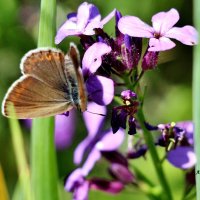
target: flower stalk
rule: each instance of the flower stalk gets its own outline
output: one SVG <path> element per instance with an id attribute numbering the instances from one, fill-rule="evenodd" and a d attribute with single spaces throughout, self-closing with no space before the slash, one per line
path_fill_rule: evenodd
<path id="1" fill-rule="evenodd" d="M 199 172 L 200 168 L 200 144 L 199 146 L 200 140 L 200 122 L 199 124 L 200 118 L 200 103 L 199 105 L 200 99 L 200 59 L 199 55 L 200 51 L 200 44 L 198 44 L 194 49 L 193 60 L 194 58 L 193 67 L 193 115 L 194 129 L 194 133 L 195 151 L 197 159 L 196 167 L 195 172 L 196 170 L 196 192 L 197 194 L 196 199 L 200 199 L 200 176 Z M 200 7 L 200 2 L 197 0 L 195 0 L 194 3 L 194 23 L 198 31 L 200 30 L 200 23 L 199 19 Z"/>
<path id="2" fill-rule="evenodd" d="M 145 140 L 147 145 L 149 149 L 150 154 L 159 180 L 163 190 L 164 195 L 165 193 L 164 199 L 172 200 L 173 199 L 172 194 L 166 179 L 162 166 L 162 164 L 159 158 L 158 154 L 156 150 L 156 147 L 154 143 L 152 135 L 147 129 L 144 123 L 145 121 L 144 115 L 142 109 L 139 109 L 137 114 L 138 120 L 143 131 Z"/>
<path id="3" fill-rule="evenodd" d="M 54 118 L 52 117 L 50 118 L 38 119 L 34 119 L 33 122 L 31 147 L 32 149 L 31 154 L 31 165 L 32 175 L 31 173 L 32 181 L 32 188 L 34 196 L 34 199 L 41 200 L 47 199 L 50 200 L 58 200 L 58 189 L 57 184 L 58 180 L 57 173 L 56 157 L 54 141 Z M 38 47 L 49 47 L 54 46 L 54 38 L 56 26 L 56 0 L 41 0 L 41 9 L 39 27 Z"/>

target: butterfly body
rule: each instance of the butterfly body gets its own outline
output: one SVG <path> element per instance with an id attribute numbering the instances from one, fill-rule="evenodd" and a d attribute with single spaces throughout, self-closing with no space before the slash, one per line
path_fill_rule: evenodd
<path id="1" fill-rule="evenodd" d="M 13 83 L 9 89 L 2 103 L 2 114 L 12 118 L 16 113 L 16 117 L 20 119 L 29 118 L 53 116 L 54 115 L 63 113 L 75 107 L 81 110 L 82 112 L 86 110 L 87 99 L 84 82 L 79 64 L 79 55 L 76 47 L 74 44 L 70 44 L 69 52 L 65 56 L 60 50 L 53 48 L 39 48 L 28 52 L 22 59 L 20 66 L 23 76 Z M 9 109 L 12 104 L 14 108 L 13 114 Z"/>

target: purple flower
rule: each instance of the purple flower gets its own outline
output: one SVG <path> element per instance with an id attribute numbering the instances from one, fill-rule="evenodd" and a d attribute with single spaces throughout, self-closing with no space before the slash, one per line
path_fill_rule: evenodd
<path id="1" fill-rule="evenodd" d="M 159 130 L 163 131 L 162 132 L 162 138 L 160 138 L 158 144 L 163 145 L 161 146 L 166 146 L 167 150 L 167 158 L 170 163 L 176 167 L 184 169 L 193 168 L 196 163 L 196 156 L 194 152 L 193 130 L 193 124 L 190 120 L 185 122 L 174 123 L 163 125 L 165 124 L 162 124 L 158 125 Z M 173 148 L 172 148 L 170 144 L 173 144 Z M 168 148 L 171 147 L 170 149 Z"/>
<path id="2" fill-rule="evenodd" d="M 119 132 L 118 130 L 119 136 L 115 137 L 110 129 L 103 131 L 102 131 L 104 120 L 105 122 L 105 117 L 103 116 L 92 114 L 88 112 L 84 112 L 83 115 L 87 130 L 88 130 L 88 135 L 78 146 L 75 151 L 74 156 L 74 160 L 75 164 L 80 164 L 83 159 L 83 155 L 88 152 L 89 152 L 88 158 L 86 162 L 85 161 L 85 166 L 87 167 L 86 163 L 90 161 L 94 162 L 95 164 L 97 158 L 100 159 L 100 152 L 103 151 L 111 151 L 115 150 L 120 146 L 123 141 L 124 137 L 124 133 L 120 128 Z M 102 114 L 106 114 L 106 110 L 104 106 L 101 106 L 93 102 L 88 104 L 88 111 L 94 112 Z M 110 142 L 114 140 L 116 141 L 114 142 Z M 92 124 L 91 122 L 92 119 Z M 95 156 L 92 155 L 94 154 Z M 93 161 L 91 160 L 94 159 Z"/>
<path id="3" fill-rule="evenodd" d="M 130 149 L 127 154 L 127 158 L 131 159 L 135 159 L 141 157 L 141 156 L 145 156 L 146 153 L 148 149 L 146 145 L 144 144 L 140 144 L 138 145 L 134 145 L 134 149 Z"/>
<path id="4" fill-rule="evenodd" d="M 110 104 L 114 96 L 114 82 L 109 78 L 100 75 L 96 75 L 94 74 L 101 65 L 102 63 L 102 57 L 106 54 L 108 54 L 111 50 L 111 48 L 106 44 L 101 42 L 97 42 L 88 48 L 84 55 L 82 62 L 82 66 L 83 74 L 86 80 L 86 82 L 85 82 L 88 94 L 88 99 L 93 101 L 100 105 L 105 105 Z"/>
<path id="5" fill-rule="evenodd" d="M 88 112 L 84 112 L 83 115 L 88 132 L 88 136 L 82 141 L 76 149 L 74 155 L 74 160 L 75 164 L 79 164 L 82 162 L 84 155 L 87 155 L 87 158 L 81 168 L 76 169 L 68 178 L 65 185 L 66 190 L 70 191 L 74 193 L 74 199 L 83 199 L 83 200 L 87 199 L 87 194 L 90 188 L 103 189 L 100 183 L 94 180 L 86 180 L 86 177 L 92 169 L 97 161 L 101 158 L 102 155 L 101 152 L 108 152 L 113 151 L 119 148 L 122 143 L 124 139 L 124 132 L 120 129 L 117 135 L 113 135 L 111 130 L 102 131 L 102 128 L 105 117 L 103 116 L 92 114 Z M 107 181 L 107 187 L 104 186 L 104 191 L 113 193 L 119 191 L 123 188 L 123 184 L 119 182 L 113 182 Z M 93 102 L 88 104 L 88 111 L 104 114 L 106 113 L 105 107 L 96 104 Z M 118 185 L 120 187 L 115 187 Z"/>
<path id="6" fill-rule="evenodd" d="M 114 107 L 112 111 L 111 125 L 112 127 L 113 133 L 116 133 L 119 129 L 120 127 L 124 129 L 126 129 L 127 120 L 128 120 L 129 128 L 128 134 L 132 135 L 136 133 L 136 122 L 134 116 L 137 111 L 137 108 L 139 104 L 137 100 L 137 95 L 133 92 L 130 90 L 126 90 L 121 93 L 121 97 L 123 101 L 124 105 L 120 106 Z"/>
<path id="7" fill-rule="evenodd" d="M 132 174 L 128 168 L 128 167 L 118 163 L 112 163 L 110 166 L 109 170 L 112 176 L 116 179 L 120 181 L 125 184 L 127 184 L 132 183 L 135 179 L 134 175 Z"/>
<path id="8" fill-rule="evenodd" d="M 55 126 L 54 137 L 55 145 L 57 150 L 61 150 L 66 148 L 70 146 L 73 140 L 74 135 L 75 131 L 75 127 L 73 124 L 75 123 L 76 119 L 76 115 L 75 110 L 71 110 L 69 114 L 69 116 L 61 115 L 56 115 L 55 118 Z M 31 128 L 32 124 L 32 119 L 25 119 L 27 120 L 23 120 L 27 128 Z"/>
<path id="9" fill-rule="evenodd" d="M 111 52 L 111 47 L 106 44 L 102 42 L 96 42 L 88 48 L 84 55 L 82 62 L 82 68 L 84 77 L 85 76 L 89 76 L 90 74 L 94 74 L 101 65 L 102 63 L 102 56 Z"/>
<path id="10" fill-rule="evenodd" d="M 89 187 L 89 183 L 84 177 L 80 168 L 77 169 L 71 173 L 67 179 L 65 186 L 65 189 L 70 192 L 73 192 L 73 200 L 87 200 L 88 198 Z"/>
<path id="11" fill-rule="evenodd" d="M 184 169 L 188 169 L 194 167 L 196 163 L 196 155 L 195 155 L 193 147 L 184 146 L 180 146 L 175 149 L 171 150 L 167 153 L 167 158 L 169 162 L 173 165 L 178 168 Z"/>
<path id="12" fill-rule="evenodd" d="M 92 179 L 90 182 L 90 188 L 94 190 L 100 190 L 108 193 L 115 194 L 120 192 L 124 189 L 124 185 L 119 181 L 114 181 L 114 180 L 112 181 L 104 179 L 99 179 L 95 178 L 97 179 Z"/>
<path id="13" fill-rule="evenodd" d="M 148 51 L 164 51 L 172 48 L 175 47 L 175 43 L 170 40 L 169 38 L 175 39 L 181 42 L 186 45 L 193 45 L 197 44 L 198 40 L 198 34 L 195 28 L 191 26 L 188 25 L 180 28 L 181 27 L 173 27 L 177 22 L 179 19 L 179 14 L 177 10 L 173 8 L 167 12 L 160 12 L 156 14 L 152 17 L 152 27 L 142 21 L 138 18 L 134 16 L 125 16 L 120 19 L 118 25 L 119 30 L 124 34 L 128 34 L 130 36 L 135 37 L 139 37 L 150 38 Z"/>
<path id="14" fill-rule="evenodd" d="M 95 178 L 87 180 L 84 176 L 84 175 L 81 168 L 78 168 L 70 174 L 67 180 L 65 185 L 65 189 L 70 192 L 73 192 L 73 200 L 86 200 L 88 199 L 88 195 L 89 189 L 98 190 L 113 194 L 119 193 L 123 188 L 124 190 L 124 186 L 120 181 L 116 181 L 112 180 L 112 181 L 104 179 Z"/>
<path id="15" fill-rule="evenodd" d="M 117 9 L 115 14 L 116 24 L 116 28 L 115 26 L 116 32 L 115 47 L 113 48 L 115 56 L 121 57 L 122 64 L 125 66 L 121 69 L 123 69 L 122 71 L 127 69 L 131 69 L 136 66 L 137 66 L 138 63 L 141 55 L 142 49 L 142 39 L 140 38 L 133 38 L 126 34 L 123 34 L 119 31 L 118 26 L 117 27 L 119 21 L 122 16 L 120 12 Z M 116 59 L 116 65 L 118 63 L 119 65 L 119 62 L 117 62 L 120 59 Z"/>
<path id="16" fill-rule="evenodd" d="M 66 21 L 59 29 L 56 36 L 55 41 L 56 44 L 59 44 L 65 37 L 73 35 L 83 35 L 81 34 L 88 35 L 94 35 L 95 33 L 94 29 L 96 28 L 100 28 L 102 29 L 105 24 L 114 16 L 115 12 L 115 10 L 114 10 L 108 15 L 103 19 L 101 21 L 101 16 L 98 9 L 95 5 L 84 2 L 79 7 L 76 13 L 71 14 L 66 17 L 68 18 Z"/>
<path id="17" fill-rule="evenodd" d="M 142 70 L 144 71 L 148 70 L 153 69 L 156 67 L 158 60 L 158 56 L 159 52 L 151 51 L 146 51 L 143 57 L 142 62 Z"/>
<path id="18" fill-rule="evenodd" d="M 61 115 L 57 115 L 55 118 L 55 137 L 54 135 L 55 140 L 55 144 L 57 149 L 60 150 L 64 149 L 70 146 L 73 140 L 74 135 L 75 131 L 75 127 L 74 123 L 76 123 L 76 115 L 75 110 L 71 110 L 69 115 L 68 117 Z"/>

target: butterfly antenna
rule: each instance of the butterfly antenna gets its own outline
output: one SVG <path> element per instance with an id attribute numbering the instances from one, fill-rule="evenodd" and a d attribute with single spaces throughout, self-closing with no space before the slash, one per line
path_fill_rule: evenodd
<path id="1" fill-rule="evenodd" d="M 102 116 L 107 116 L 105 114 L 97 113 L 86 110 L 86 112 L 93 114 L 99 115 Z"/>

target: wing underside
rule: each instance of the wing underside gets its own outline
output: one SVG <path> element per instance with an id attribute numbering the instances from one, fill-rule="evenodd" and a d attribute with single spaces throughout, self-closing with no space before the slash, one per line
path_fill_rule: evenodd
<path id="1" fill-rule="evenodd" d="M 35 77 L 29 76 L 22 76 L 21 79 L 17 80 L 10 88 L 4 100 L 2 107 L 3 114 L 8 117 L 12 117 L 15 116 L 20 119 L 26 118 L 45 117 L 63 113 L 69 110 L 73 107 L 70 98 L 66 98 L 66 93 L 61 91 L 56 90 L 40 80 L 36 79 Z M 14 107 L 14 111 L 10 108 L 12 104 Z"/>

